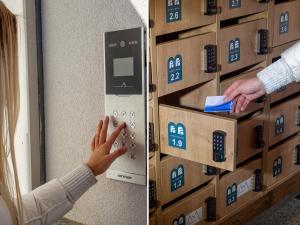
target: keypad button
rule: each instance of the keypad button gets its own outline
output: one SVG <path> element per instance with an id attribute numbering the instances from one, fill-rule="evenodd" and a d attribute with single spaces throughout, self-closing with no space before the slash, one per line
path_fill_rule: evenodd
<path id="1" fill-rule="evenodd" d="M 135 133 L 131 133 L 130 136 L 131 139 L 134 140 L 136 136 Z"/>
<path id="2" fill-rule="evenodd" d="M 124 140 L 127 136 L 127 132 L 125 131 L 123 131 L 121 135 Z"/>
<path id="3" fill-rule="evenodd" d="M 130 147 L 133 151 L 136 147 L 136 144 L 135 143 L 132 143 L 131 142 Z"/>
<path id="4" fill-rule="evenodd" d="M 116 140 L 113 145 L 116 149 L 118 146 L 118 142 Z"/>
<path id="5" fill-rule="evenodd" d="M 113 115 L 116 119 L 118 116 L 118 111 L 114 110 L 116 111 L 113 111 Z"/>
<path id="6" fill-rule="evenodd" d="M 131 118 L 135 118 L 135 112 L 130 112 L 130 116 Z"/>
<path id="7" fill-rule="evenodd" d="M 122 111 L 121 114 L 123 118 L 126 118 L 127 114 L 126 111 Z"/>
<path id="8" fill-rule="evenodd" d="M 133 130 L 136 126 L 135 122 L 130 122 L 130 126 Z"/>

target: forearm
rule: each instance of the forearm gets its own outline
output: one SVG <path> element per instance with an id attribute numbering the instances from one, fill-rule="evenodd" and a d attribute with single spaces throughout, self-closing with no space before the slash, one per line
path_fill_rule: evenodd
<path id="1" fill-rule="evenodd" d="M 53 180 L 46 184 L 38 188 L 32 192 L 22 197 L 23 202 L 24 214 L 24 219 L 25 225 L 48 225 L 52 224 L 59 219 L 64 215 L 70 210 L 71 210 L 76 200 L 92 186 L 96 183 L 96 179 L 89 168 L 85 165 L 81 165 L 71 172 L 62 178 Z"/>
<path id="2" fill-rule="evenodd" d="M 257 74 L 257 76 L 264 86 L 267 94 L 269 94 L 283 86 L 293 82 L 300 82 L 300 41 L 293 46 L 287 50 L 282 54 L 282 58 L 277 61 L 266 68 Z"/>

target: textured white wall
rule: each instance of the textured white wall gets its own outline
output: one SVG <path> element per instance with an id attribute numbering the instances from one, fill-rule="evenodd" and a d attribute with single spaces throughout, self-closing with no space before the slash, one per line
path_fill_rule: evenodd
<path id="1" fill-rule="evenodd" d="M 103 85 L 104 81 L 103 66 L 103 32 L 111 30 L 129 28 L 143 25 L 142 20 L 129 0 L 42 0 L 42 12 L 45 90 L 46 136 L 47 180 L 62 176 L 88 158 L 90 141 L 95 131 L 97 123 L 104 115 L 104 106 Z M 90 225 L 115 225 L 119 224 L 138 225 L 146 224 L 146 199 L 146 187 L 106 179 L 105 175 L 98 177 L 98 183 L 77 202 L 73 210 L 66 216 L 70 219 Z M 145 8 L 146 15 L 148 10 Z"/>

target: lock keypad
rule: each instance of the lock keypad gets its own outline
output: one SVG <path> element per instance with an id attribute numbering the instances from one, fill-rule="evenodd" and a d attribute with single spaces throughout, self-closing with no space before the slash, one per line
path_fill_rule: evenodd
<path id="1" fill-rule="evenodd" d="M 135 120 L 136 116 L 136 112 L 132 111 L 128 111 L 120 110 L 122 111 L 114 110 L 113 109 L 112 116 L 112 123 L 114 128 L 118 127 L 122 122 L 125 122 L 127 126 L 126 127 L 121 133 L 113 145 L 114 149 L 115 150 L 121 147 L 127 147 L 128 149 L 128 154 L 130 159 L 135 160 L 136 158 L 136 150 L 137 146 L 135 141 L 136 137 L 136 131 L 135 133 L 136 126 L 136 122 Z"/>

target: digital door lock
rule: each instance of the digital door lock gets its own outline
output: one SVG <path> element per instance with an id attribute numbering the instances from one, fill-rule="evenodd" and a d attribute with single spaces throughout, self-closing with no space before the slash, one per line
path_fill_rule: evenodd
<path id="1" fill-rule="evenodd" d="M 108 32 L 105 33 L 105 96 L 105 113 L 110 116 L 113 122 L 109 127 L 109 134 L 121 123 L 126 122 L 126 127 L 113 145 L 112 152 L 121 147 L 127 147 L 128 151 L 116 160 L 107 171 L 106 176 L 111 179 L 143 185 L 146 185 L 146 141 L 147 137 L 146 108 L 146 83 L 144 29 L 141 27 L 131 29 Z"/>

